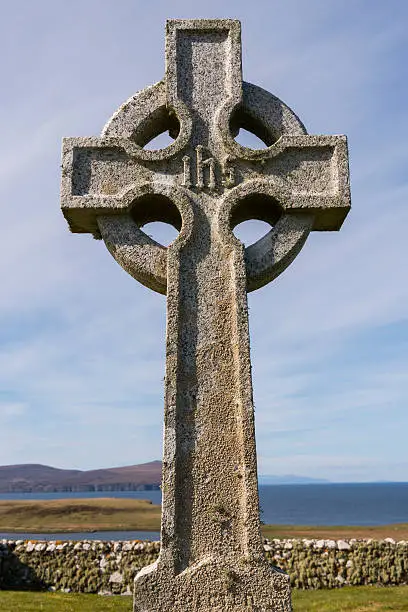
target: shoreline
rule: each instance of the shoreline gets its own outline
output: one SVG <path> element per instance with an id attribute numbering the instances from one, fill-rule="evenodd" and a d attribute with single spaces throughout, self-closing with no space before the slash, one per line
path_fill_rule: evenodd
<path id="1" fill-rule="evenodd" d="M 68 534 L 80 535 L 83 539 L 87 534 L 100 533 L 108 533 L 125 534 L 129 532 L 160 533 L 161 506 L 148 500 L 129 498 L 106 498 L 72 498 L 45 500 L 0 500 L 0 533 L 14 534 L 23 538 L 25 534 Z M 359 525 L 349 525 L 345 524 L 329 525 L 320 523 L 316 525 L 271 523 L 260 525 L 263 537 L 270 539 L 278 538 L 357 539 L 369 538 L 380 540 L 389 537 L 408 541 L 408 522 L 392 522 L 387 524 Z"/>
<path id="2" fill-rule="evenodd" d="M 307 526 L 285 525 L 263 525 L 261 532 L 263 538 L 269 540 L 280 539 L 308 539 L 321 540 L 325 539 L 336 540 L 348 540 L 352 539 L 359 540 L 375 540 L 379 541 L 391 538 L 397 541 L 408 540 L 408 523 L 361 527 L 357 526 Z M 68 539 L 87 539 L 86 535 L 93 536 L 97 534 L 110 534 L 109 538 L 122 540 L 133 539 L 132 535 L 136 532 L 143 532 L 147 534 L 160 534 L 160 526 L 148 528 L 136 525 L 136 527 L 126 527 L 121 525 L 108 527 L 100 526 L 89 528 L 81 527 L 77 529 L 73 528 L 45 529 L 0 527 L 0 540 L 2 534 L 13 539 L 40 539 L 47 536 L 58 535 L 60 540 L 64 536 Z M 161 539 L 159 535 L 155 541 Z"/>

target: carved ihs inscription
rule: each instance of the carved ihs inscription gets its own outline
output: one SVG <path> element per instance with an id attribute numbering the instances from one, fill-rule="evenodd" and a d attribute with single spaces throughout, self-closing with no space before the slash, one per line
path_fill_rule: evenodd
<path id="1" fill-rule="evenodd" d="M 198 145 L 195 150 L 196 154 L 193 161 L 190 156 L 186 155 L 183 158 L 183 186 L 188 188 L 195 187 L 199 190 L 206 188 L 213 192 L 217 187 L 216 160 L 212 157 L 208 157 L 204 159 L 205 151 L 203 145 Z M 225 165 L 221 171 L 222 177 L 221 184 L 229 189 L 235 185 L 235 175 L 234 170 L 231 166 Z M 192 169 L 192 160 L 195 164 L 195 173 Z"/>

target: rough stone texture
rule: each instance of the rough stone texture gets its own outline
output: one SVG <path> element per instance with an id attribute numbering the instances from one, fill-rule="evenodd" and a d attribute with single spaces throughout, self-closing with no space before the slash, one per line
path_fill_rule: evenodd
<path id="1" fill-rule="evenodd" d="M 163 81 L 136 94 L 117 111 L 105 127 L 101 138 L 65 138 L 63 150 L 62 209 L 72 231 L 101 236 L 112 255 L 127 272 L 147 286 L 167 295 L 167 317 L 165 405 L 161 550 L 157 563 L 140 571 L 135 580 L 135 612 L 234 611 L 291 611 L 289 578 L 267 564 L 260 537 L 253 410 L 246 293 L 270 282 L 288 266 L 298 254 L 311 230 L 339 230 L 350 206 L 347 147 L 345 136 L 308 136 L 302 123 L 284 103 L 261 88 L 242 82 L 240 23 L 234 20 L 168 20 L 166 34 L 166 75 Z M 271 232 L 246 249 L 232 233 L 233 226 L 246 219 L 261 219 L 271 224 Z M 168 249 L 158 244 L 142 231 L 143 224 L 154 220 L 169 222 L 181 232 Z M 240 126 L 261 137 L 268 148 L 252 151 L 233 140 Z M 166 129 L 176 140 L 167 148 L 154 151 L 143 149 L 144 145 Z"/>

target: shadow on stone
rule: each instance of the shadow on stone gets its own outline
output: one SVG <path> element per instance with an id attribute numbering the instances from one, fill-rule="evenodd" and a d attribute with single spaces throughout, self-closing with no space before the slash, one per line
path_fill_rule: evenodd
<path id="1" fill-rule="evenodd" d="M 9 545 L 0 544 L 0 590 L 25 590 L 36 591 L 45 590 L 49 587 L 43 580 L 38 577 L 34 568 L 22 562 Z"/>

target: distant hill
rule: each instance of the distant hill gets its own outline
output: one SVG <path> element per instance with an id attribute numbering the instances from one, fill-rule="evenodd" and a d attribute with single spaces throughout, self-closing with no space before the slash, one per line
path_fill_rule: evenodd
<path id="1" fill-rule="evenodd" d="M 61 469 L 38 464 L 29 464 L 0 466 L 0 493 L 23 492 L 81 492 L 104 491 L 126 491 L 159 489 L 161 482 L 161 460 L 130 466 L 85 471 Z"/>
<path id="2" fill-rule="evenodd" d="M 77 470 L 61 469 L 38 464 L 28 464 L 0 466 L 0 493 L 29 492 L 82 492 L 156 490 L 160 488 L 161 480 L 161 460 L 147 463 L 121 467 L 83 471 Z M 259 477 L 259 485 L 288 484 L 299 484 L 328 483 L 329 481 L 322 479 L 316 479 L 293 475 L 279 476 L 260 476 Z"/>

